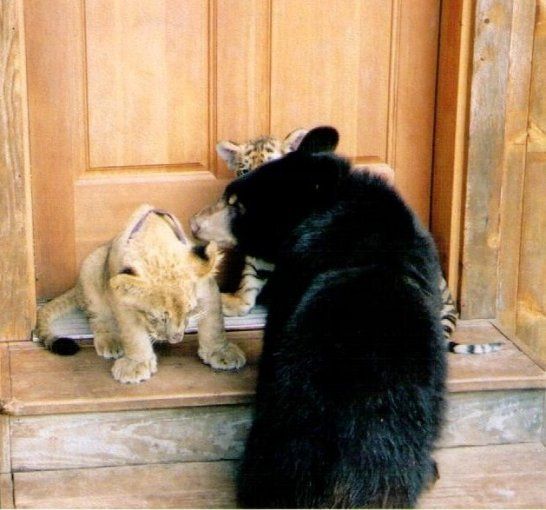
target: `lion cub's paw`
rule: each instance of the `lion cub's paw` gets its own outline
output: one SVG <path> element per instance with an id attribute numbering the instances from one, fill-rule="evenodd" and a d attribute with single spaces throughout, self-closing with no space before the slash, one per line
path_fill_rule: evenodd
<path id="1" fill-rule="evenodd" d="M 122 357 L 124 353 L 123 348 L 120 342 L 110 337 L 99 335 L 95 335 L 94 344 L 97 354 L 107 359 L 116 359 Z"/>
<path id="2" fill-rule="evenodd" d="M 243 316 L 248 314 L 252 308 L 252 305 L 243 300 L 241 297 L 236 294 L 225 293 L 221 294 L 223 314 L 226 316 Z"/>
<path id="3" fill-rule="evenodd" d="M 209 364 L 212 368 L 222 370 L 230 370 L 242 368 L 246 362 L 246 357 L 242 350 L 236 345 L 232 343 L 227 343 L 222 347 L 206 355 L 199 353 L 204 363 Z"/>
<path id="4" fill-rule="evenodd" d="M 113 377 L 120 382 L 125 383 L 137 383 L 149 379 L 157 370 L 157 361 L 156 356 L 145 361 L 136 361 L 126 357 L 122 357 L 115 362 L 112 368 Z"/>

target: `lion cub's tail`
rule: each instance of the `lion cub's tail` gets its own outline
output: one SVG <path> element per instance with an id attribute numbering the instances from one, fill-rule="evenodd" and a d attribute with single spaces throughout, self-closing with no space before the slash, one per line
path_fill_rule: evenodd
<path id="1" fill-rule="evenodd" d="M 60 355 L 72 355 L 79 351 L 79 346 L 73 339 L 56 337 L 51 327 L 54 320 L 71 310 L 77 308 L 76 288 L 72 288 L 66 292 L 42 306 L 38 310 L 37 316 L 36 333 L 45 346 L 53 352 Z"/>

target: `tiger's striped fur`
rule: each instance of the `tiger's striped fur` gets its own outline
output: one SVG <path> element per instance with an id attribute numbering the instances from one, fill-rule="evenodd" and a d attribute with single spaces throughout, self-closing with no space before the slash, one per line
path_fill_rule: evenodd
<path id="1" fill-rule="evenodd" d="M 444 337 L 447 344 L 447 351 L 458 354 L 485 354 L 498 351 L 501 347 L 501 343 L 497 342 L 478 344 L 463 344 L 452 341 L 451 339 L 456 327 L 458 319 L 458 312 L 445 278 L 442 277 L 440 284 L 442 299 L 441 324 L 442 322 Z"/>
<path id="2" fill-rule="evenodd" d="M 229 141 L 222 141 L 217 144 L 217 151 L 221 158 L 225 160 L 228 166 L 238 177 L 255 169 L 268 161 L 279 158 L 288 152 L 295 150 L 307 131 L 299 129 L 292 132 L 282 141 L 272 137 L 264 136 L 239 144 Z M 238 290 L 234 293 L 226 293 L 222 294 L 224 314 L 229 316 L 240 315 L 246 315 L 255 305 L 257 297 L 263 288 L 274 266 L 264 261 L 246 255 L 244 267 Z M 440 288 L 442 295 L 442 302 L 441 319 L 447 351 L 458 354 L 485 354 L 500 350 L 500 343 L 467 344 L 458 343 L 451 340 L 458 321 L 458 312 L 445 278 L 441 277 Z"/>

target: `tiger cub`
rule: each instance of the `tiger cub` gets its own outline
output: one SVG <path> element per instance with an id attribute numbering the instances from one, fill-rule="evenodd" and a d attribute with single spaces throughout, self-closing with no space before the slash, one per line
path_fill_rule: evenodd
<path id="1" fill-rule="evenodd" d="M 116 359 L 111 370 L 114 378 L 123 383 L 137 383 L 150 378 L 157 370 L 157 358 L 152 346 L 156 342 L 178 343 L 182 341 L 189 318 L 194 315 L 198 320 L 199 357 L 215 369 L 236 369 L 245 365 L 245 356 L 237 345 L 226 342 L 219 291 L 214 276 L 220 256 L 216 245 L 212 243 L 205 247 L 194 246 L 185 236 L 177 219 L 168 212 L 144 204 L 136 210 L 121 233 L 109 243 L 97 248 L 84 260 L 76 286 L 38 309 L 36 333 L 47 348 L 58 354 L 66 355 L 75 354 L 80 347 L 70 338 L 57 338 L 52 329 L 52 321 L 72 309 L 79 308 L 87 314 L 94 337 L 94 346 L 99 356 Z"/>
<path id="2" fill-rule="evenodd" d="M 226 162 L 229 169 L 234 172 L 237 177 L 247 174 L 267 162 L 279 158 L 288 153 L 296 150 L 308 131 L 304 129 L 296 129 L 287 135 L 283 141 L 269 136 L 263 136 L 240 144 L 230 141 L 220 141 L 216 146 L 218 155 Z M 222 293 L 223 312 L 227 316 L 239 316 L 248 314 L 255 305 L 258 297 L 275 265 L 254 257 L 246 256 L 238 289 L 234 292 Z M 458 312 L 445 278 L 441 277 L 440 288 L 442 299 L 441 319 L 444 337 L 448 351 L 459 354 L 483 354 L 498 351 L 501 344 L 496 342 L 479 344 L 461 344 L 450 340 L 458 322 Z M 192 232 L 196 238 L 204 240 L 215 239 L 215 219 L 220 212 L 218 203 L 202 210 L 191 219 Z"/>

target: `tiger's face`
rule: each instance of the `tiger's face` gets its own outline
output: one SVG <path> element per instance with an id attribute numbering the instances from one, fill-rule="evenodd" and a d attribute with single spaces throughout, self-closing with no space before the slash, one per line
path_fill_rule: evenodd
<path id="1" fill-rule="evenodd" d="M 260 137 L 241 144 L 230 141 L 220 141 L 216 147 L 218 155 L 227 163 L 229 169 L 234 172 L 237 177 L 239 177 L 254 170 L 260 166 L 268 162 L 279 158 L 285 154 L 296 150 L 307 131 L 302 129 L 297 129 L 288 134 L 283 140 L 268 136 Z"/>

